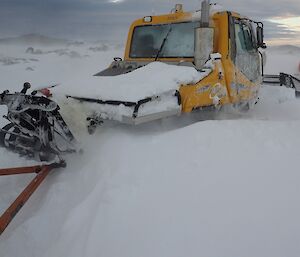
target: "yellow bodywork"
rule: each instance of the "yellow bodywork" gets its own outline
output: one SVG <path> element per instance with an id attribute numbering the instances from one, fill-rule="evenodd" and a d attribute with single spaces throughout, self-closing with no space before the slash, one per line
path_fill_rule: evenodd
<path id="1" fill-rule="evenodd" d="M 210 26 L 214 28 L 214 53 L 221 53 L 221 60 L 215 62 L 215 69 L 206 77 L 197 83 L 188 85 L 181 85 L 179 90 L 181 98 L 182 112 L 190 112 L 195 109 L 211 106 L 249 102 L 257 97 L 258 89 L 259 91 L 260 81 L 252 82 L 235 66 L 234 62 L 231 58 L 231 51 L 230 46 L 228 12 L 217 12 L 211 17 Z M 185 12 L 178 12 L 165 15 L 152 16 L 152 22 L 145 22 L 143 18 L 133 22 L 129 30 L 124 59 L 126 61 L 139 61 L 143 62 L 155 61 L 155 58 L 130 58 L 129 54 L 133 35 L 134 27 L 152 24 L 154 25 L 159 24 L 180 23 L 190 21 L 194 21 L 195 17 L 194 18 L 195 13 Z M 195 58 L 159 58 L 159 61 L 164 62 L 193 62 Z M 232 17 L 242 18 L 239 14 L 231 12 Z M 231 85 L 239 85 L 239 87 L 234 87 Z"/>

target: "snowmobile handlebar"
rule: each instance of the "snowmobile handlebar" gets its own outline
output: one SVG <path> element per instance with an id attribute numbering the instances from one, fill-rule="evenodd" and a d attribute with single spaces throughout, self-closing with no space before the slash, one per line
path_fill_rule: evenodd
<path id="1" fill-rule="evenodd" d="M 20 94 L 24 94 L 25 95 L 27 93 L 28 89 L 32 88 L 31 87 L 31 84 L 29 82 L 25 82 L 23 85 L 23 87 L 21 91 L 20 90 Z M 9 95 L 9 90 L 4 90 L 0 95 L 0 105 L 7 104 L 4 102 L 4 98 L 8 93 Z"/>
<path id="2" fill-rule="evenodd" d="M 27 90 L 31 88 L 31 84 L 29 82 L 25 82 L 23 85 L 23 88 L 20 93 L 25 94 L 27 93 Z"/>
<path id="3" fill-rule="evenodd" d="M 4 92 L 0 94 L 0 105 L 7 105 L 9 110 L 9 111 L 17 113 L 23 112 L 29 109 L 34 110 L 39 110 L 49 112 L 53 111 L 58 108 L 59 108 L 56 102 L 52 101 L 49 99 L 45 97 L 41 96 L 30 95 L 26 95 L 21 92 L 22 93 L 11 93 L 10 94 L 8 90 L 5 90 Z"/>
<path id="4" fill-rule="evenodd" d="M 9 90 L 7 90 L 3 91 L 0 95 L 0 105 L 2 105 L 6 104 L 4 98 L 9 92 Z"/>

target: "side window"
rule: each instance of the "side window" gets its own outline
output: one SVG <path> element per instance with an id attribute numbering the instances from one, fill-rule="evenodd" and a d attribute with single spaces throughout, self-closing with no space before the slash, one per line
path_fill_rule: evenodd
<path id="1" fill-rule="evenodd" d="M 236 40 L 237 50 L 238 52 L 247 51 L 251 51 L 255 50 L 254 45 L 252 34 L 252 32 L 249 26 L 245 24 L 241 23 L 235 23 L 235 28 Z"/>
<path id="2" fill-rule="evenodd" d="M 252 39 L 252 33 L 249 26 L 246 25 L 242 25 L 243 29 L 243 33 L 245 41 L 246 49 L 247 51 L 251 51 L 254 50 L 254 45 Z"/>

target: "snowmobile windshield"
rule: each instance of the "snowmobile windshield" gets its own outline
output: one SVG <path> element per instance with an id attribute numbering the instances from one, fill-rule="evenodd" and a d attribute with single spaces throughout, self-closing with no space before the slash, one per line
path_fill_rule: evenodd
<path id="1" fill-rule="evenodd" d="M 199 26 L 199 22 L 186 22 L 184 23 L 167 24 L 153 25 L 139 26 L 134 29 L 131 45 L 130 54 L 130 58 L 156 58 L 158 51 L 159 53 L 159 58 L 192 58 L 194 55 L 194 29 Z"/>

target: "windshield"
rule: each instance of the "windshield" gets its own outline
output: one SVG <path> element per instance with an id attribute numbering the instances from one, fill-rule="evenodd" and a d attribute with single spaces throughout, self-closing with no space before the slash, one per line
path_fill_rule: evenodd
<path id="1" fill-rule="evenodd" d="M 177 57 L 192 58 L 194 55 L 194 28 L 199 27 L 199 23 L 195 22 L 186 22 L 188 23 L 167 24 L 159 25 L 155 25 L 139 26 L 134 29 L 130 52 L 130 58 L 155 58 L 159 52 L 159 57 L 167 57 L 171 58 Z M 166 39 L 164 43 L 165 37 Z"/>

